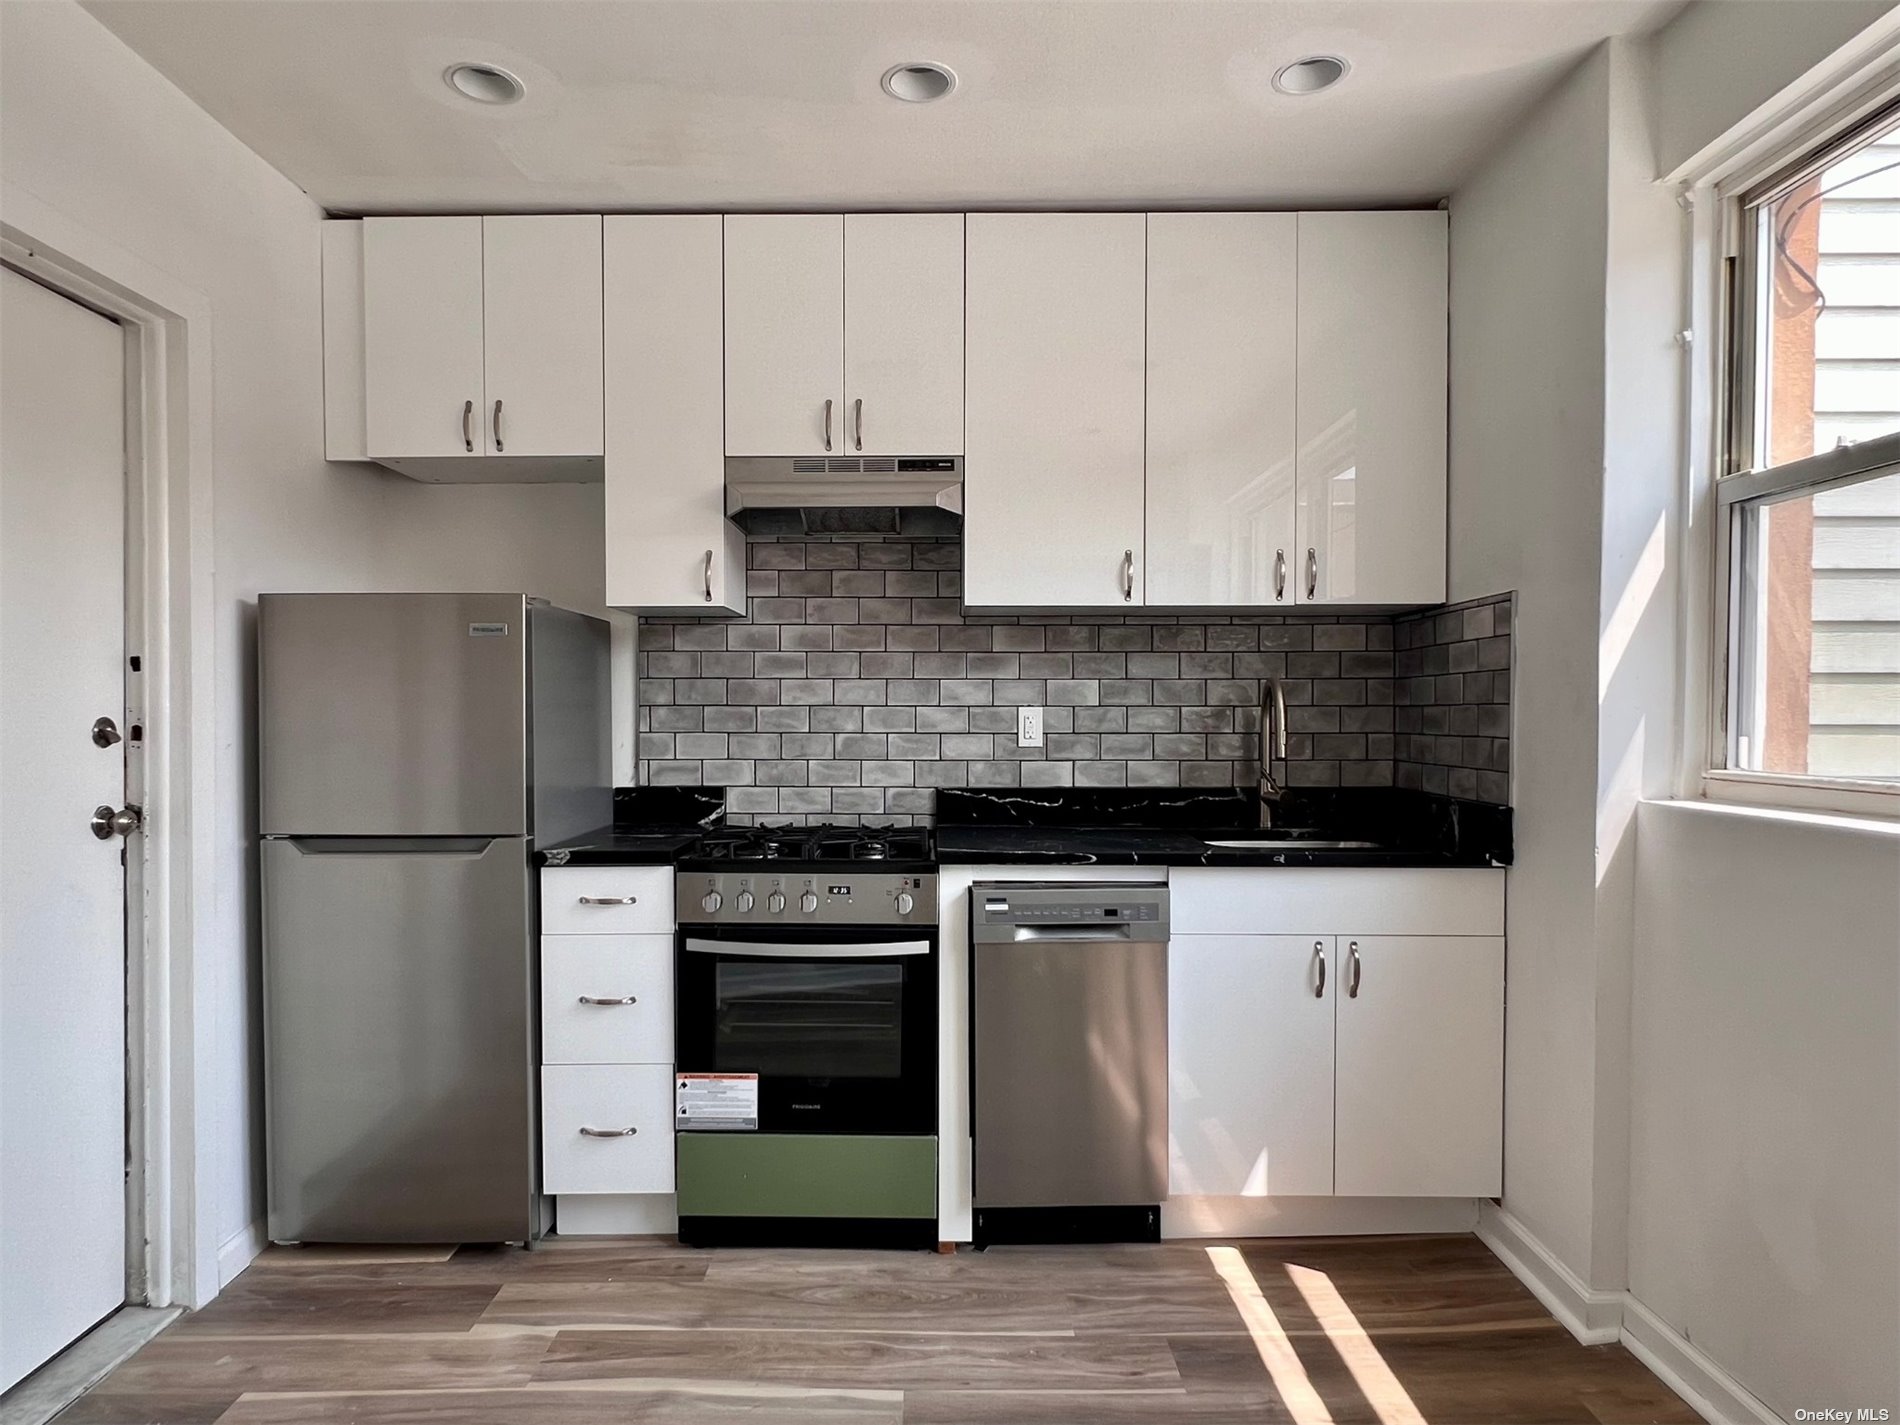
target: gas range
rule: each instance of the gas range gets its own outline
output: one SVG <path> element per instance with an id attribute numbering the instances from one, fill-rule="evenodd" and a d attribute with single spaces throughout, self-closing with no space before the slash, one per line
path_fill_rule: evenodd
<path id="1" fill-rule="evenodd" d="M 788 925 L 919 925 L 936 923 L 935 841 L 929 828 L 823 825 L 806 827 L 724 827 L 708 831 L 679 858 L 675 897 L 681 921 L 699 924 Z"/>

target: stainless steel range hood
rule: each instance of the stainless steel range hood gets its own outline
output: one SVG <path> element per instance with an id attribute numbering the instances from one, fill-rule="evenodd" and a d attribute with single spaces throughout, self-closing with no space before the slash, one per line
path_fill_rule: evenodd
<path id="1" fill-rule="evenodd" d="M 726 510 L 735 521 L 753 533 L 955 533 L 961 519 L 963 470 L 961 457 L 812 456 L 804 457 L 727 457 L 725 465 Z"/>

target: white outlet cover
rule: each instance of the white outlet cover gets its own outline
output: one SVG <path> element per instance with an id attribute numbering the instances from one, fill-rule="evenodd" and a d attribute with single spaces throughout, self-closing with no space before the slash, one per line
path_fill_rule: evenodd
<path id="1" fill-rule="evenodd" d="M 1023 706 L 1018 709 L 1017 731 L 1019 747 L 1040 747 L 1044 744 L 1043 729 L 1043 709 L 1039 706 Z"/>

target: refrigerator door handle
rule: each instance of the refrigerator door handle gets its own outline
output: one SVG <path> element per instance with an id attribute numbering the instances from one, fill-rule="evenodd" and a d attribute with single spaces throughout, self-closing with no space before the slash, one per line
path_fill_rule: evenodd
<path id="1" fill-rule="evenodd" d="M 347 854 L 452 856 L 474 858 L 482 857 L 498 840 L 519 838 L 484 837 L 350 837 L 334 836 L 304 837 L 293 836 L 266 838 L 284 841 L 305 855 L 340 855 Z"/>

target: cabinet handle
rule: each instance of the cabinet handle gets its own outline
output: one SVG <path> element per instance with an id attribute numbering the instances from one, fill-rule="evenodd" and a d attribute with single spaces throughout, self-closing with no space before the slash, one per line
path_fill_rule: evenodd
<path id="1" fill-rule="evenodd" d="M 1318 560 L 1316 548 L 1309 547 L 1306 558 L 1306 593 L 1309 600 L 1317 596 Z"/>
<path id="2" fill-rule="evenodd" d="M 1276 550 L 1274 569 L 1274 594 L 1276 601 L 1283 601 L 1286 592 L 1287 564 L 1284 548 Z"/>
<path id="3" fill-rule="evenodd" d="M 704 597 L 707 602 L 713 601 L 713 582 L 712 577 L 714 557 L 714 550 L 708 549 L 704 555 Z"/>
<path id="4" fill-rule="evenodd" d="M 466 452 L 473 453 L 472 431 L 472 423 L 473 401 L 468 399 L 464 405 L 462 416 L 462 431 Z"/>
<path id="5" fill-rule="evenodd" d="M 1317 982 L 1314 994 L 1316 999 L 1323 997 L 1327 979 L 1327 962 L 1323 941 L 1316 941 L 1314 948 L 1317 964 Z"/>
<path id="6" fill-rule="evenodd" d="M 1122 590 L 1124 602 L 1132 602 L 1132 597 L 1134 564 L 1132 550 L 1125 550 L 1122 566 Z"/>
<path id="7" fill-rule="evenodd" d="M 631 995 L 616 997 L 601 997 L 586 995 L 582 995 L 577 998 L 579 1003 L 584 1005 L 608 1007 L 633 1005 L 638 1003 L 637 996 Z"/>
<path id="8" fill-rule="evenodd" d="M 855 449 L 861 452 L 863 447 L 863 398 L 857 398 L 854 403 Z"/>
<path id="9" fill-rule="evenodd" d="M 582 896 L 578 898 L 580 904 L 599 907 L 626 906 L 637 904 L 637 897 L 630 895 L 626 896 Z"/>
<path id="10" fill-rule="evenodd" d="M 504 449 L 501 425 L 501 419 L 503 403 L 499 397 L 494 403 L 491 422 L 494 445 L 497 453 L 502 453 Z"/>
<path id="11" fill-rule="evenodd" d="M 1361 977 L 1361 964 L 1357 940 L 1349 943 L 1349 964 L 1350 968 L 1348 990 L 1349 998 L 1356 998 L 1359 993 Z"/>
<path id="12" fill-rule="evenodd" d="M 583 1125 L 579 1130 L 581 1135 L 596 1138 L 616 1138 L 636 1135 L 638 1131 L 636 1125 L 617 1129 L 601 1129 Z"/>
<path id="13" fill-rule="evenodd" d="M 832 423 L 833 401 L 829 398 L 824 401 L 823 419 L 824 423 L 824 448 L 827 453 L 831 452 L 833 448 L 832 435 Z"/>

